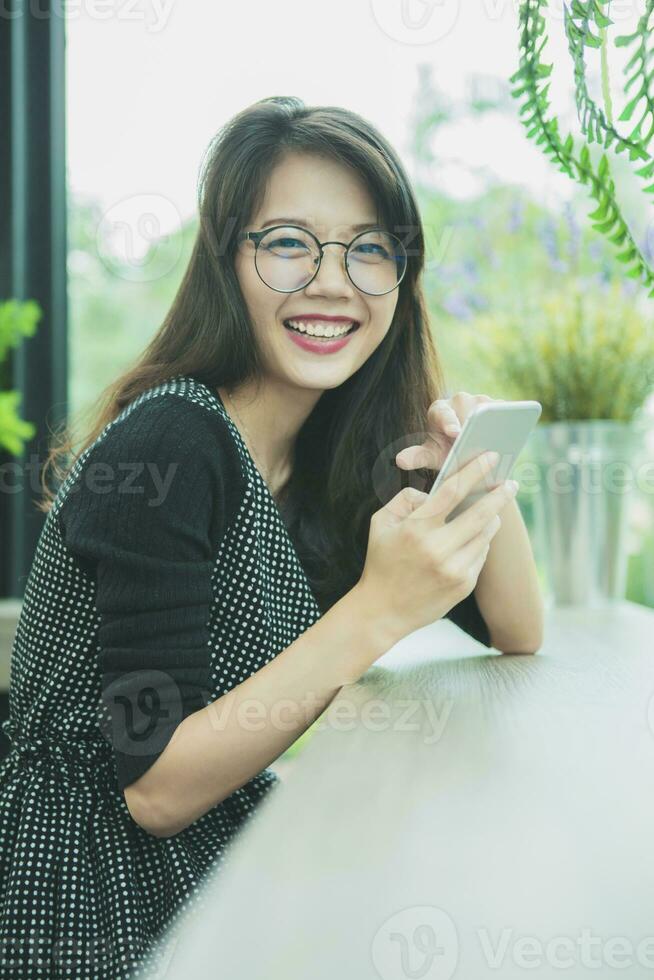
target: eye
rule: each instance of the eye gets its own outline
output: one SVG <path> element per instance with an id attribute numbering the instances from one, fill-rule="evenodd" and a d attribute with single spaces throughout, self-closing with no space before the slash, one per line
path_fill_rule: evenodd
<path id="1" fill-rule="evenodd" d="M 265 243 L 265 249 L 276 254 L 282 254 L 294 251 L 307 251 L 307 244 L 298 238 L 284 236 Z"/>
<path id="2" fill-rule="evenodd" d="M 380 259 L 385 259 L 389 257 L 389 253 L 385 247 L 376 243 L 367 242 L 360 244 L 350 251 L 355 258 Z"/>

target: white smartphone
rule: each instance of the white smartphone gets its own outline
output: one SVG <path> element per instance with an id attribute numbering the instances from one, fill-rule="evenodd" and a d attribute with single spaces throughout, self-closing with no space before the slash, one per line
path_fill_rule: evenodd
<path id="1" fill-rule="evenodd" d="M 482 403 L 467 417 L 442 466 L 429 492 L 430 496 L 434 494 L 442 482 L 475 457 L 489 451 L 500 452 L 500 458 L 493 469 L 483 478 L 485 489 L 474 490 L 447 515 L 446 522 L 454 518 L 499 484 L 509 477 L 517 458 L 542 413 L 542 405 L 536 400 L 505 401 Z"/>

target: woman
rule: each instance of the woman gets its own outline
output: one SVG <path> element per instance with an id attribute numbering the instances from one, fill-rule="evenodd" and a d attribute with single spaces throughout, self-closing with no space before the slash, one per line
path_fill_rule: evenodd
<path id="1" fill-rule="evenodd" d="M 136 365 L 108 389 L 95 426 L 76 457 L 68 438 L 49 457 L 61 481 L 55 495 L 45 488 L 45 521 L 28 580 L 13 650 L 8 733 L 13 749 L 0 770 L 3 976 L 122 978 L 158 966 L 164 953 L 157 939 L 201 893 L 197 886 L 278 779 L 269 766 L 322 712 L 343 684 L 352 683 L 399 638 L 446 614 L 488 647 L 492 634 L 472 592 L 508 497 L 504 484 L 445 527 L 444 516 L 484 473 L 480 456 L 431 498 L 416 488 L 392 487 L 397 467 L 380 465 L 389 449 L 404 448 L 403 465 L 438 467 L 449 438 L 440 427 L 451 404 L 437 405 L 439 423 L 421 447 L 409 446 L 405 434 L 420 431 L 443 384 L 419 284 L 424 241 L 415 200 L 396 154 L 372 125 L 340 107 L 306 107 L 296 98 L 269 98 L 241 112 L 227 124 L 210 147 L 200 183 L 200 227 L 188 268 L 168 316 Z M 531 559 L 518 551 L 514 556 L 523 590 L 533 586 Z M 475 399 L 462 393 L 458 422 Z M 66 470 L 57 461 L 64 451 L 75 458 Z"/>

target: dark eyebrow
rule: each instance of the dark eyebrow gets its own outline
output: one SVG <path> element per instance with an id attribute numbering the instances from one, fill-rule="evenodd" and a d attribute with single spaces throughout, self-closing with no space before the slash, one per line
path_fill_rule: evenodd
<path id="1" fill-rule="evenodd" d="M 305 219 L 294 217 L 280 217 L 267 220 L 260 225 L 260 230 L 268 226 L 278 224 L 290 224 L 303 226 L 311 230 L 311 225 Z M 372 222 L 349 226 L 356 232 L 376 228 L 381 228 L 379 224 Z"/>

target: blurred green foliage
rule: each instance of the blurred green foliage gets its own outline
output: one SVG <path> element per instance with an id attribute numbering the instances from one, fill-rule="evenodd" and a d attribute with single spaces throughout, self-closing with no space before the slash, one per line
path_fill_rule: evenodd
<path id="1" fill-rule="evenodd" d="M 24 443 L 35 435 L 36 427 L 31 423 L 20 418 L 19 412 L 22 396 L 17 390 L 9 390 L 8 358 L 12 348 L 17 348 L 24 338 L 34 336 L 43 311 L 35 301 L 10 299 L 0 303 L 0 447 L 13 455 L 18 456 L 24 451 Z"/>
<path id="2" fill-rule="evenodd" d="M 648 321 L 630 296 L 626 296 L 617 279 L 590 291 L 581 290 L 577 281 L 565 281 L 558 292 L 543 299 L 541 307 L 528 326 L 508 313 L 482 313 L 477 317 L 474 353 L 485 361 L 491 374 L 509 399 L 534 398 L 543 404 L 541 422 L 599 419 L 633 421 L 654 388 L 654 338 Z"/>

